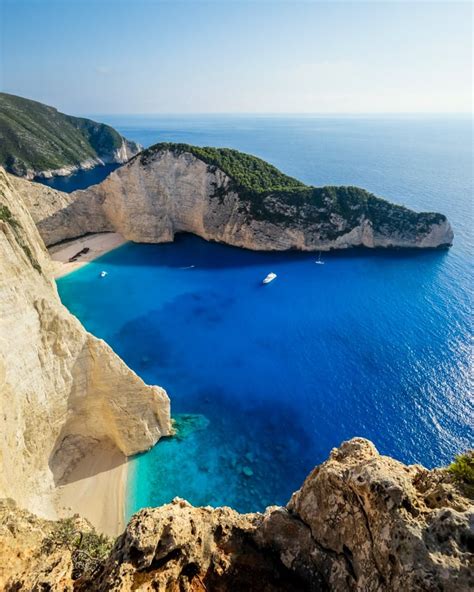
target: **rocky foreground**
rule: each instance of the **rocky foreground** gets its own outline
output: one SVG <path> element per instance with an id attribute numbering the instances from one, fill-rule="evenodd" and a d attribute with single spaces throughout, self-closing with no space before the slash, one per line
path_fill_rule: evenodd
<path id="1" fill-rule="evenodd" d="M 464 592 L 473 588 L 474 507 L 463 488 L 444 470 L 428 470 L 418 465 L 406 466 L 388 457 L 381 456 L 370 441 L 356 438 L 333 450 L 329 459 L 310 474 L 300 490 L 294 494 L 286 507 L 271 507 L 263 514 L 239 514 L 229 508 L 195 508 L 179 498 L 164 507 L 143 510 L 135 514 L 109 553 L 97 562 L 89 573 L 80 573 L 81 559 L 71 545 L 57 535 L 56 525 L 18 509 L 11 501 L 0 504 L 0 544 L 2 551 L 1 590 L 106 591 L 261 591 L 422 591 Z M 89 526 L 76 518 L 76 529 L 87 533 Z"/>
<path id="2" fill-rule="evenodd" d="M 25 181 L 16 181 L 17 188 L 24 198 L 46 244 L 50 245 L 89 233 L 113 231 L 132 241 L 156 243 L 172 241 L 177 233 L 186 232 L 195 234 L 205 239 L 254 250 L 301 250 L 308 251 L 352 248 L 361 246 L 369 248 L 437 248 L 452 245 L 453 232 L 445 216 L 437 213 L 417 213 L 404 207 L 390 203 L 356 187 L 310 187 L 284 174 L 260 159 L 234 150 L 205 148 L 176 144 L 158 144 L 141 153 L 115 171 L 101 183 L 86 190 L 66 194 L 43 188 L 31 189 Z"/>

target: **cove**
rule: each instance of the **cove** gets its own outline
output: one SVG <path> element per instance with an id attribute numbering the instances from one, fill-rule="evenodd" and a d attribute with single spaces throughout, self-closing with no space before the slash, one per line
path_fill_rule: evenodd
<path id="1" fill-rule="evenodd" d="M 462 354 L 453 359 L 453 340 L 460 339 L 454 321 L 461 313 L 449 296 L 450 285 L 443 271 L 449 251 L 332 253 L 324 256 L 325 265 L 316 265 L 314 254 L 288 253 L 257 253 L 206 242 L 194 236 L 182 235 L 173 244 L 155 245 L 127 244 L 58 281 L 62 300 L 90 331 L 105 339 L 146 382 L 163 386 L 169 392 L 179 436 L 161 441 L 152 450 L 135 458 L 131 464 L 128 498 L 129 513 L 147 505 L 160 505 L 179 495 L 196 505 L 229 505 L 240 511 L 262 510 L 266 505 L 284 503 L 314 466 L 326 458 L 331 448 L 356 435 L 371 438 L 380 451 L 407 462 L 420 462 L 430 467 L 449 461 L 453 454 L 467 446 L 471 434 L 468 399 L 458 395 L 466 390 Z M 270 270 L 278 274 L 277 280 L 264 287 L 261 281 Z M 109 272 L 106 278 L 98 277 L 101 270 Z"/>
<path id="2" fill-rule="evenodd" d="M 454 454 L 473 446 L 474 407 L 470 387 L 470 341 L 472 337 L 472 128 L 470 118 L 397 116 L 389 117 L 224 116 L 118 116 L 107 120 L 126 136 L 147 146 L 158 141 L 178 141 L 201 145 L 227 146 L 255 154 L 309 184 L 354 184 L 420 211 L 439 211 L 447 215 L 455 231 L 454 246 L 446 251 L 419 252 L 359 251 L 324 254 L 325 266 L 314 265 L 315 255 L 254 253 L 205 242 L 194 236 L 179 236 L 173 245 L 125 245 L 57 282 L 62 301 L 95 334 L 105 339 L 145 381 L 166 387 L 179 423 L 179 438 L 162 440 L 154 449 L 132 460 L 129 482 L 129 513 L 145 505 L 158 505 L 180 495 L 195 504 L 230 505 L 241 511 L 260 510 L 268 504 L 284 503 L 316 464 L 326 459 L 332 447 L 356 435 L 372 439 L 381 452 L 407 462 L 420 462 L 430 467 L 450 462 Z M 264 288 L 260 281 L 272 270 L 279 278 Z M 104 280 L 97 277 L 103 268 L 110 272 Z M 98 182 L 92 173 L 88 184 Z"/>

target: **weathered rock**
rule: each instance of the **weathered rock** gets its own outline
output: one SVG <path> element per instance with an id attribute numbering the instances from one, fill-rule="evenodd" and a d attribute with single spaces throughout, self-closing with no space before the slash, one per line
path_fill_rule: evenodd
<path id="1" fill-rule="evenodd" d="M 71 552 L 66 548 L 58 549 L 55 553 L 47 554 L 42 550 L 42 542 L 51 534 L 55 523 L 41 519 L 27 511 L 19 509 L 13 500 L 0 500 L 0 590 L 7 592 L 16 592 L 22 590 L 30 592 L 41 592 L 47 590 L 51 592 L 72 592 L 73 588 Z"/>
<path id="2" fill-rule="evenodd" d="M 54 508 L 50 496 L 56 486 L 90 448 L 99 441 L 108 440 L 127 455 L 148 449 L 162 436 L 170 433 L 169 399 L 163 389 L 147 385 L 117 357 L 106 343 L 88 333 L 60 302 L 54 282 L 49 273 L 50 259 L 31 217 L 4 171 L 0 169 L 0 405 L 2 411 L 0 437 L 0 495 L 13 498 L 22 506 L 45 516 L 54 516 Z"/>
<path id="3" fill-rule="evenodd" d="M 79 192 L 70 194 L 58 191 L 41 184 L 32 182 L 9 174 L 9 180 L 22 199 L 32 217 L 45 244 L 50 246 L 63 240 L 79 237 L 94 232 L 113 231 L 113 227 L 106 219 L 100 203 L 91 200 Z"/>
<path id="4" fill-rule="evenodd" d="M 42 209 L 41 202 L 31 209 L 33 216 L 47 245 L 90 232 L 116 231 L 131 241 L 156 243 L 171 241 L 177 233 L 189 232 L 211 241 L 216 241 L 255 250 L 284 250 L 295 249 L 307 251 L 350 248 L 356 246 L 381 247 L 429 248 L 450 245 L 454 237 L 449 222 L 440 214 L 419 214 L 376 198 L 356 188 L 351 188 L 354 194 L 335 205 L 331 195 L 318 197 L 322 204 L 314 204 L 311 198 L 286 198 L 272 191 L 248 200 L 245 191 L 237 188 L 234 180 L 217 166 L 209 164 L 189 152 L 178 152 L 172 149 L 162 148 L 143 152 L 115 171 L 100 184 L 83 191 L 77 191 L 66 197 L 54 195 L 55 207 Z M 343 202 L 346 214 L 337 210 Z"/>
<path id="5" fill-rule="evenodd" d="M 472 502 L 444 469 L 429 471 L 420 466 L 406 466 L 388 457 L 381 456 L 370 442 L 357 437 L 331 452 L 330 459 L 314 470 L 286 507 L 271 507 L 263 514 L 240 514 L 229 508 L 195 508 L 180 498 L 160 508 L 142 510 L 134 515 L 109 555 L 93 574 L 83 574 L 74 583 L 74 590 L 103 592 L 154 591 L 164 592 L 199 591 L 281 591 L 434 592 L 466 592 L 473 587 L 474 513 Z M 4 554 L 0 580 L 31 582 L 35 572 L 52 583 L 51 590 L 68 590 L 60 587 L 71 580 L 72 567 L 68 553 L 58 564 L 54 554 L 45 554 L 43 540 L 51 531 L 52 523 L 39 520 L 7 503 L 8 512 L 0 510 L 0 540 Z"/>
<path id="6" fill-rule="evenodd" d="M 388 457 L 380 456 L 370 441 L 357 438 L 345 443 L 338 449 L 333 450 L 328 460 L 310 474 L 300 490 L 294 494 L 285 510 L 277 510 L 266 515 L 257 539 L 278 551 L 284 565 L 305 577 L 312 573 L 320 573 L 330 590 L 339 591 L 354 590 L 367 592 L 391 590 L 452 591 L 468 590 L 473 586 L 474 512 L 472 501 L 462 495 L 445 471 L 430 471 L 420 466 L 406 466 Z M 436 503 L 431 502 L 434 493 Z"/>
<path id="7" fill-rule="evenodd" d="M 388 457 L 381 456 L 369 441 L 358 438 L 345 443 L 331 453 L 329 460 L 314 470 L 286 507 L 268 508 L 265 514 L 240 515 L 229 509 L 194 508 L 180 499 L 160 508 L 142 510 L 133 517 L 95 581 L 89 584 L 93 590 L 276 590 L 387 591 L 468 591 L 473 586 L 474 510 L 472 503 L 445 470 L 430 471 L 420 466 L 406 466 Z"/>
<path id="8" fill-rule="evenodd" d="M 130 590 L 178 592 L 182 590 L 193 591 L 203 590 L 245 592 L 280 592 L 302 591 L 307 586 L 271 554 L 257 548 L 254 539 L 255 531 L 261 521 L 261 516 L 257 514 L 240 514 L 229 508 L 195 508 L 183 500 L 176 499 L 172 503 L 159 508 L 142 510 L 133 516 L 125 532 L 118 540 L 102 571 L 91 581 L 84 581 L 80 590 L 124 592 Z"/>

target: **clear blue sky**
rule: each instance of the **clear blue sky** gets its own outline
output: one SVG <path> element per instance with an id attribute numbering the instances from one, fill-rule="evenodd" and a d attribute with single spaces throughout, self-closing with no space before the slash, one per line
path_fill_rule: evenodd
<path id="1" fill-rule="evenodd" d="M 0 87 L 4 91 L 40 100 L 69 113 L 91 113 L 306 112 L 378 113 L 383 112 L 467 112 L 471 111 L 472 67 L 472 3 L 376 0 L 369 2 L 274 1 L 126 0 L 0 0 Z"/>

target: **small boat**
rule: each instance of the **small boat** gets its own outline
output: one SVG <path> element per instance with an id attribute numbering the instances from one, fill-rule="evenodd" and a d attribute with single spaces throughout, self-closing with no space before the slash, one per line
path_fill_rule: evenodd
<path id="1" fill-rule="evenodd" d="M 273 273 L 269 273 L 263 280 L 263 284 L 267 284 L 271 282 L 275 279 L 276 279 L 277 275 L 276 274 L 272 272 Z"/>
<path id="2" fill-rule="evenodd" d="M 180 269 L 185 270 L 195 268 L 195 265 L 191 265 L 184 267 L 180 267 Z"/>
<path id="3" fill-rule="evenodd" d="M 107 276 L 107 272 L 105 271 L 101 271 L 99 275 L 100 275 L 101 278 L 103 278 Z"/>
<path id="4" fill-rule="evenodd" d="M 324 261 L 321 260 L 321 252 L 319 252 L 319 254 L 318 258 L 315 262 L 315 263 L 320 265 L 324 265 Z"/>

